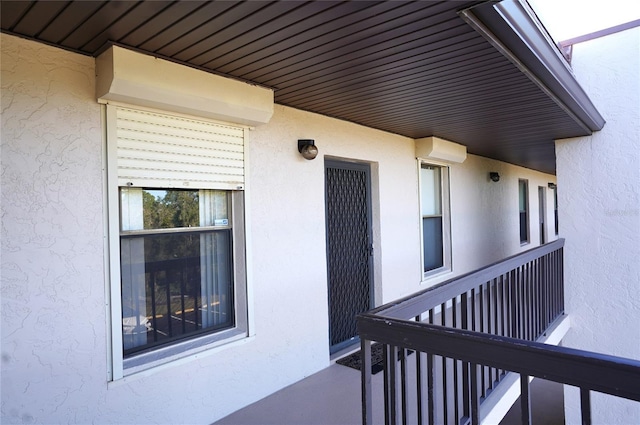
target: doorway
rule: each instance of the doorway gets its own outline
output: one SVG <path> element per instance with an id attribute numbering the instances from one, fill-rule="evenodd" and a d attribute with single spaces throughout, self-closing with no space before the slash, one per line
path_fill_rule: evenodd
<path id="1" fill-rule="evenodd" d="M 546 202 L 545 187 L 539 186 L 538 190 L 539 204 L 539 209 L 540 245 L 547 243 L 545 220 L 546 216 Z"/>
<path id="2" fill-rule="evenodd" d="M 371 213 L 371 172 L 369 164 L 332 160 L 325 160 L 325 197 L 329 324 L 330 353 L 334 353 L 358 341 L 355 316 L 374 307 L 373 292 L 373 255 Z"/>

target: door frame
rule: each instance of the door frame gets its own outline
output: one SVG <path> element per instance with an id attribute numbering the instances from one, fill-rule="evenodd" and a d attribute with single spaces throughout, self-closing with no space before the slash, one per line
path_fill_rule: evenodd
<path id="1" fill-rule="evenodd" d="M 334 158 L 325 158 L 324 165 L 325 205 L 325 228 L 327 279 L 328 323 L 330 354 L 333 354 L 360 341 L 357 334 L 351 338 L 336 344 L 332 345 L 331 313 L 330 280 L 330 264 L 329 260 L 330 256 L 329 235 L 327 226 L 329 214 L 327 199 L 327 168 L 339 168 L 351 170 L 364 171 L 366 178 L 366 186 L 367 192 L 365 197 L 366 203 L 367 225 L 367 233 L 369 254 L 367 268 L 368 266 L 369 304 L 368 308 L 371 309 L 375 307 L 374 250 L 373 212 L 372 199 L 372 164 L 368 162 Z"/>
<path id="2" fill-rule="evenodd" d="M 548 242 L 547 232 L 546 225 L 546 188 L 543 186 L 539 186 L 538 189 L 539 213 L 539 230 L 540 234 L 539 236 L 540 242 L 540 246 Z"/>

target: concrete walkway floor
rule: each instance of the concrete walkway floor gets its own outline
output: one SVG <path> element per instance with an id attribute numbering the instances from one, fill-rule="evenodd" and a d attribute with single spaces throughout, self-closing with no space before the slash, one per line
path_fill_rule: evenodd
<path id="1" fill-rule="evenodd" d="M 361 402 L 360 371 L 345 366 L 334 364 L 329 367 L 240 410 L 218 421 L 215 425 L 354 425 L 361 424 Z M 540 379 L 534 379 L 531 384 L 532 423 L 539 425 L 564 425 L 564 406 L 563 385 Z M 375 425 L 384 423 L 383 408 L 383 373 L 372 375 L 374 413 L 373 417 Z M 520 424 L 519 398 L 499 425 L 511 425 Z M 415 417 L 408 417 L 408 423 L 412 424 L 416 422 Z"/>
<path id="2" fill-rule="evenodd" d="M 334 364 L 329 367 L 307 378 L 281 390 L 265 398 L 218 421 L 215 425 L 342 425 L 361 424 L 361 404 L 360 371 L 342 365 Z M 382 385 L 382 372 L 373 376 L 374 385 Z M 380 395 L 379 400 L 374 400 L 375 405 L 382 406 L 382 391 L 375 391 Z M 382 420 L 382 410 L 379 414 Z"/>

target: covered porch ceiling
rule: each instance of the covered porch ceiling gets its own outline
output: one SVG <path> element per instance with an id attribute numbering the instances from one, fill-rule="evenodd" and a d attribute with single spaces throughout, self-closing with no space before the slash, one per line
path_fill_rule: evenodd
<path id="1" fill-rule="evenodd" d="M 555 139 L 587 135 L 605 125 L 602 117 L 574 79 L 571 70 L 524 0 L 480 1 L 215 1 L 0 1 L 1 31 L 95 57 L 113 44 L 218 74 L 274 89 L 276 103 L 337 118 L 413 138 L 435 136 L 466 145 L 468 152 L 549 173 L 555 173 Z"/>

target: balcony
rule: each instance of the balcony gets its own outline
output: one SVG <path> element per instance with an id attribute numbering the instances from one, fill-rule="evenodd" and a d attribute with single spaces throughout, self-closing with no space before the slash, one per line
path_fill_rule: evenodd
<path id="1" fill-rule="evenodd" d="M 532 409 L 532 388 L 548 381 L 571 386 L 579 387 L 583 424 L 591 423 L 590 394 L 595 391 L 640 402 L 640 361 L 626 359 L 557 346 L 568 327 L 568 319 L 564 313 L 563 266 L 563 239 L 539 247 L 405 298 L 380 307 L 358 317 L 358 328 L 361 340 L 361 371 L 334 365 L 312 376 L 222 420 L 219 424 L 255 424 L 259 423 L 300 424 L 379 424 L 462 424 L 499 423 L 519 395 L 519 415 L 521 423 L 529 425 L 536 416 Z M 373 374 L 371 352 L 374 341 L 381 348 L 383 373 Z M 533 386 L 529 383 L 535 377 L 542 378 Z"/>

